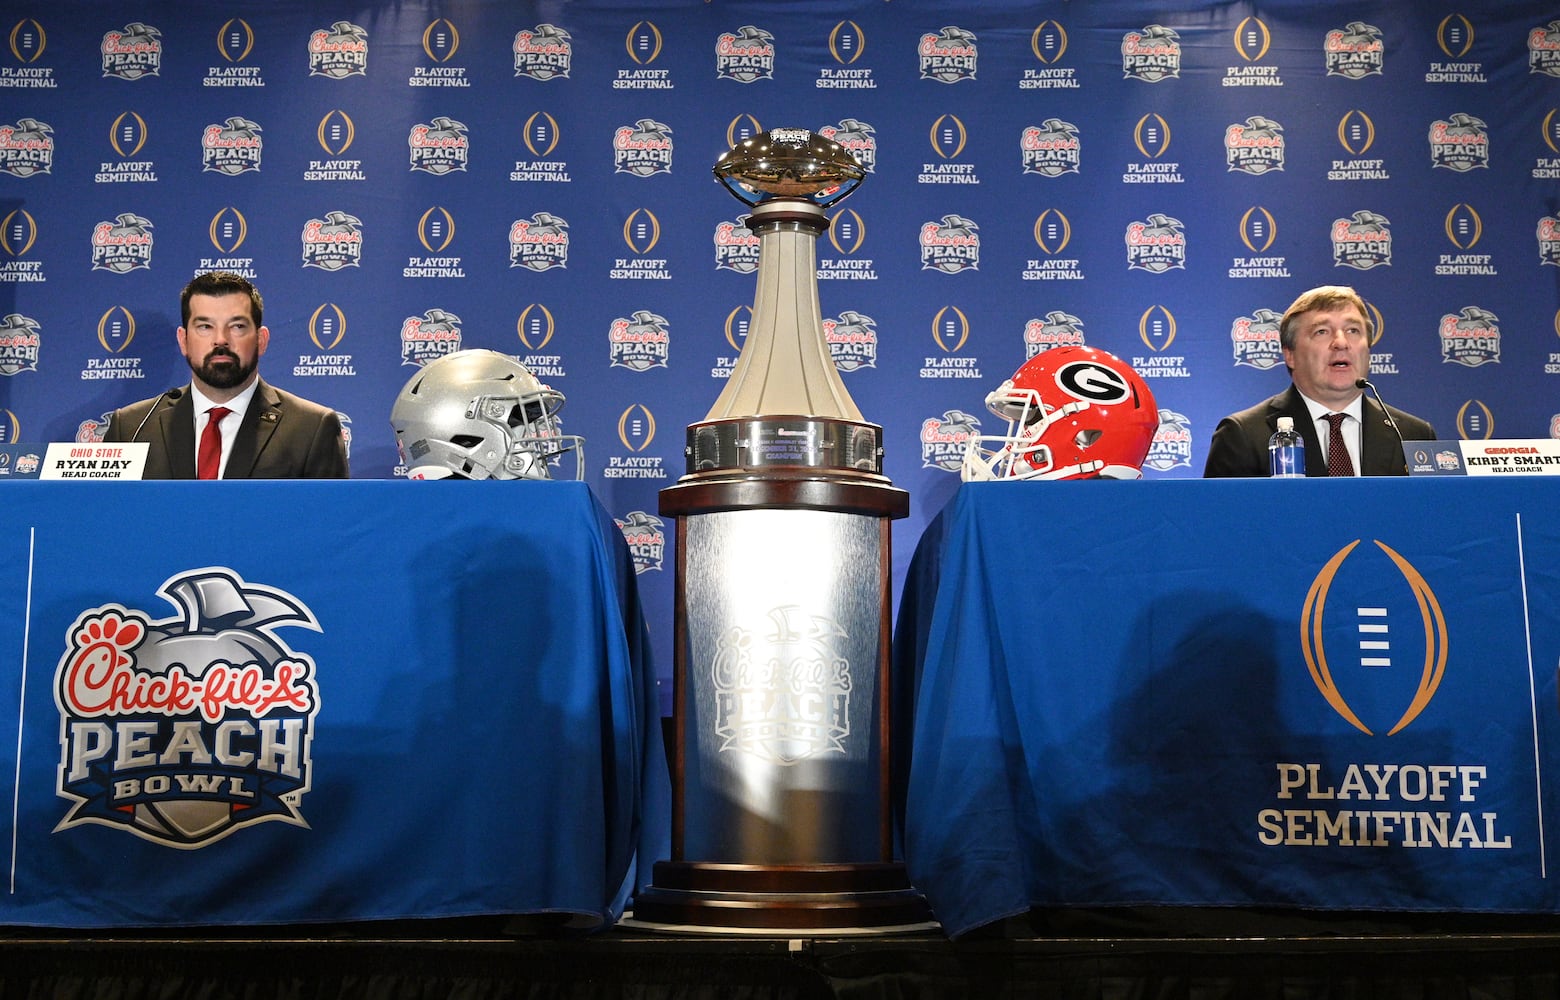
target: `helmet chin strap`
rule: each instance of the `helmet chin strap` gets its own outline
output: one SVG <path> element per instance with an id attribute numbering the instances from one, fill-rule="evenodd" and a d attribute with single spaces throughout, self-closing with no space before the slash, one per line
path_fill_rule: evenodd
<path id="1" fill-rule="evenodd" d="M 1078 400 L 1073 400 L 1047 413 L 1043 411 L 1041 417 L 1034 425 L 1034 438 L 1042 437 L 1051 424 L 1062 418 L 1070 416 L 1088 409 L 1090 405 L 1088 401 Z"/>
<path id="2" fill-rule="evenodd" d="M 1042 475 L 1031 478 L 1048 479 L 1063 479 L 1075 476 L 1087 476 L 1096 474 L 1106 467 L 1102 460 L 1091 460 L 1086 462 L 1082 462 L 1066 468 L 1052 470 Z"/>

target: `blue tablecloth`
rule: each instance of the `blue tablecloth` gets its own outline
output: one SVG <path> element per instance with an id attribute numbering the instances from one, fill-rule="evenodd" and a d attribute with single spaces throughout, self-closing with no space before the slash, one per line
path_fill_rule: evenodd
<path id="1" fill-rule="evenodd" d="M 301 923 L 554 912 L 585 928 L 613 922 L 654 861 L 669 856 L 669 791 L 645 627 L 623 538 L 584 483 L 429 484 L 397 482 L 16 483 L 0 494 L 0 720 L 1 842 L 8 862 L 0 895 L 0 923 L 68 927 Z"/>
<path id="2" fill-rule="evenodd" d="M 1139 905 L 1270 906 L 1352 910 L 1560 912 L 1556 666 L 1560 643 L 1560 479 L 1023 482 L 964 485 L 922 538 L 908 573 L 895 639 L 896 676 L 902 679 L 896 736 L 910 756 L 904 797 L 906 865 L 951 935 L 1033 907 Z"/>

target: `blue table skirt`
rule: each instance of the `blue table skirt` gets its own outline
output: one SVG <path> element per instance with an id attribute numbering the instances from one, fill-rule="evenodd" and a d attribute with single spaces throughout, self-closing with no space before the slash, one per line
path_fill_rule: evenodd
<path id="1" fill-rule="evenodd" d="M 951 934 L 1033 907 L 1138 905 L 1281 906 L 1339 910 L 1560 912 L 1555 787 L 1560 784 L 1556 676 L 1560 639 L 1560 479 L 1524 481 L 1400 479 L 1002 483 L 964 485 L 922 538 L 907 577 L 895 639 L 907 867 Z"/>
<path id="2" fill-rule="evenodd" d="M 13 482 L 0 491 L 0 706 L 0 776 L 5 882 L 0 888 L 0 923 L 68 927 L 304 923 L 516 913 L 557 913 L 582 928 L 611 924 L 669 846 L 668 783 L 645 627 L 623 538 L 584 483 L 445 484 L 366 482 L 77 483 Z"/>

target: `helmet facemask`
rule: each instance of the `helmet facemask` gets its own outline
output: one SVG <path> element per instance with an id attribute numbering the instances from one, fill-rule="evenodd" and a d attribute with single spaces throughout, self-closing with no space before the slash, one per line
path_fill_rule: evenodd
<path id="1" fill-rule="evenodd" d="M 1101 461 L 1088 461 L 1057 469 L 1052 449 L 1044 440 L 1052 424 L 1089 409 L 1088 401 L 1072 400 L 1056 408 L 1048 408 L 1033 389 L 1018 389 L 1008 380 L 986 397 L 986 407 L 994 414 L 1007 420 L 1006 435 L 972 437 L 967 446 L 963 475 L 965 481 L 1001 479 L 1059 479 L 1094 475 L 1106 464 Z M 1099 431 L 1080 431 L 1081 435 L 1097 438 Z M 983 448 L 981 442 L 987 442 L 997 447 Z M 1085 447 L 1093 440 L 1078 443 Z"/>
<path id="2" fill-rule="evenodd" d="M 501 461 L 487 466 L 488 475 L 482 478 L 509 479 L 552 479 L 551 468 L 566 452 L 575 452 L 576 479 L 583 479 L 583 438 L 563 434 L 557 411 L 565 401 L 560 393 L 544 387 L 539 391 L 522 396 L 483 395 L 473 399 L 467 411 L 467 419 L 487 424 L 494 428 L 494 439 L 508 443 Z"/>

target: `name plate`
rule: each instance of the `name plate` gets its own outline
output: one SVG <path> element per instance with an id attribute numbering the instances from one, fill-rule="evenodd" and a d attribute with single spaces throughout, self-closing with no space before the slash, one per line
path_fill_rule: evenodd
<path id="1" fill-rule="evenodd" d="M 1541 438 L 1535 439 L 1451 440 L 1445 441 L 1408 441 L 1402 446 L 1410 475 L 1502 475 L 1509 476 L 1560 475 L 1560 440 Z"/>
<path id="2" fill-rule="evenodd" d="M 48 446 L 38 478 L 47 480 L 141 480 L 150 444 L 146 442 L 129 443 L 52 443 Z"/>

